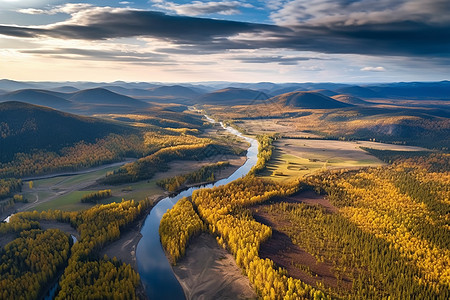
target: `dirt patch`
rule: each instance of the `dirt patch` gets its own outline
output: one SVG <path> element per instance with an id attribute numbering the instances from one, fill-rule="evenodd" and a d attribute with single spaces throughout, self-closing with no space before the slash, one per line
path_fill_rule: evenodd
<path id="1" fill-rule="evenodd" d="M 204 233 L 192 240 L 186 251 L 186 256 L 180 260 L 174 268 L 174 272 L 185 292 L 186 299 L 256 299 L 256 295 L 253 290 L 247 277 L 242 274 L 232 255 L 227 252 L 217 244 L 216 240 L 210 235 Z"/>
<path id="2" fill-rule="evenodd" d="M 333 213 L 335 213 L 339 210 L 333 205 L 332 205 L 330 201 L 322 195 L 319 195 L 312 191 L 303 191 L 288 197 L 283 197 L 280 201 L 291 203 L 303 203 L 311 205 L 320 205 L 324 207 L 327 211 Z"/>
<path id="3" fill-rule="evenodd" d="M 71 224 L 54 221 L 43 220 L 39 220 L 40 225 L 43 230 L 54 229 L 58 229 L 68 234 L 74 235 L 78 241 L 80 238 L 79 233 L 70 225 Z"/>
<path id="4" fill-rule="evenodd" d="M 12 241 L 17 238 L 17 234 L 13 233 L 5 233 L 0 235 L 0 248 L 2 248 L 6 245 Z"/>
<path id="5" fill-rule="evenodd" d="M 333 265 L 328 262 L 320 262 L 312 255 L 297 245 L 292 242 L 291 238 L 281 231 L 282 227 L 287 225 L 288 221 L 275 222 L 272 216 L 264 212 L 254 210 L 254 216 L 257 221 L 272 227 L 272 237 L 260 246 L 259 256 L 262 258 L 268 258 L 272 260 L 279 266 L 285 268 L 290 276 L 298 279 L 312 286 L 318 286 L 318 282 L 330 287 L 343 287 L 347 289 L 351 289 L 351 280 L 347 278 L 340 278 L 339 280 L 333 272 Z"/>

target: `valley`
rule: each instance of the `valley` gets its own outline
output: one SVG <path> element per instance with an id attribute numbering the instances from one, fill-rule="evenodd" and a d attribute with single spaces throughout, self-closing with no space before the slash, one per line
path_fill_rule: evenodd
<path id="1" fill-rule="evenodd" d="M 175 299 L 235 297 L 266 299 L 403 299 L 412 295 L 425 299 L 446 299 L 450 295 L 448 258 L 449 244 L 449 181 L 450 105 L 446 98 L 447 82 L 433 83 L 438 92 L 421 99 L 419 90 L 380 86 L 361 86 L 321 84 L 275 84 L 269 89 L 250 84 L 165 85 L 141 83 L 60 83 L 14 83 L 18 90 L 7 91 L 12 82 L 0 81 L 3 94 L 0 98 L 0 220 L 14 213 L 8 222 L 0 223 L 1 256 L 9 259 L 1 263 L 0 284 L 6 299 L 26 285 L 20 295 L 39 295 L 57 279 L 56 299 L 99 294 L 128 298 L 161 298 L 166 291 Z M 58 257 L 58 262 L 36 268 L 28 265 L 29 253 L 23 250 L 26 243 L 40 255 Z M 20 272 L 13 272 L 12 248 L 24 258 Z M 159 271 L 151 266 L 164 264 L 166 283 L 156 278 Z M 55 248 L 42 246 L 42 238 L 57 240 Z M 68 234 L 76 234 L 77 244 L 66 241 Z M 23 283 L 24 278 L 31 281 L 40 283 L 31 286 Z"/>

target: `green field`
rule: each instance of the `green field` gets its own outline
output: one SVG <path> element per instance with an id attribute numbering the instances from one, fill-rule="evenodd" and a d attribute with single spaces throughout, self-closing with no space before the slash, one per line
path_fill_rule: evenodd
<path id="1" fill-rule="evenodd" d="M 40 204 L 35 207 L 28 209 L 34 212 L 34 210 L 39 211 L 43 211 L 51 209 L 57 209 L 67 211 L 74 211 L 88 208 L 92 206 L 91 204 L 86 204 L 80 202 L 81 197 L 94 191 L 76 191 L 69 193 L 62 196 L 54 199 L 50 201 Z"/>
<path id="2" fill-rule="evenodd" d="M 113 167 L 87 173 L 69 176 L 63 176 L 45 179 L 33 180 L 33 189 L 30 189 L 28 182 L 25 181 L 23 194 L 30 201 L 26 206 L 25 210 L 31 211 L 35 210 L 40 211 L 51 209 L 56 209 L 68 211 L 73 211 L 87 209 L 95 204 L 81 203 L 80 200 L 83 195 L 103 189 L 111 189 L 113 197 L 98 202 L 104 204 L 114 202 L 119 202 L 123 199 L 128 200 L 132 199 L 137 200 L 142 200 L 148 197 L 156 197 L 163 194 L 163 190 L 156 185 L 156 180 L 144 181 L 124 185 L 114 186 L 99 186 L 96 181 L 105 176 L 107 172 L 111 172 L 119 167 Z"/>

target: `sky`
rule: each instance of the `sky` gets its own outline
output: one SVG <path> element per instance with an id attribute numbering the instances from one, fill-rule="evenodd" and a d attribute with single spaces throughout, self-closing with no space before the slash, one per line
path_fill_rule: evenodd
<path id="1" fill-rule="evenodd" d="M 413 81 L 437 81 L 450 79 L 450 0 L 316 0 L 178 1 L 174 0 L 120 1 L 0 0 L 0 78 L 35 81 L 88 81 L 105 82 L 119 80 L 129 81 L 186 82 L 212 81 L 267 82 L 350 82 L 355 83 Z"/>

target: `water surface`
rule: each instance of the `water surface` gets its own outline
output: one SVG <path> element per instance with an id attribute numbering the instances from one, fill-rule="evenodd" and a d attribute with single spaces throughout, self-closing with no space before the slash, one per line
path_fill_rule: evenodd
<path id="1" fill-rule="evenodd" d="M 174 274 L 160 242 L 159 227 L 162 216 L 169 209 L 181 198 L 191 196 L 194 191 L 199 189 L 225 185 L 233 181 L 246 175 L 257 162 L 258 142 L 254 139 L 244 136 L 239 132 L 231 127 L 227 127 L 220 123 L 222 127 L 231 133 L 236 135 L 244 139 L 251 144 L 247 152 L 247 161 L 231 175 L 227 178 L 220 180 L 213 184 L 204 185 L 187 189 L 174 196 L 164 198 L 153 208 L 147 217 L 141 230 L 142 237 L 137 246 L 136 253 L 136 259 L 140 277 L 149 299 L 185 299 L 184 293 L 182 288 Z M 207 117 L 208 121 L 215 122 L 211 118 Z"/>

